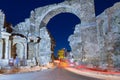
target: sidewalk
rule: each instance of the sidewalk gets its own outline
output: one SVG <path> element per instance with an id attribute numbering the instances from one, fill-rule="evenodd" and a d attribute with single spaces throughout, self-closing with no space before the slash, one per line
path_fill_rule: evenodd
<path id="1" fill-rule="evenodd" d="M 109 74 L 104 72 L 103 74 L 103 72 L 88 70 L 90 69 L 83 69 L 85 68 L 78 69 L 71 67 L 65 67 L 66 70 L 70 71 L 79 75 L 81 75 L 91 77 L 100 79 L 105 80 L 120 80 L 120 73 L 118 74 Z"/>
<path id="2" fill-rule="evenodd" d="M 10 67 L 7 69 L 1 69 L 0 71 L 0 75 L 6 74 L 10 74 L 23 73 L 29 72 L 40 71 L 49 69 L 53 69 L 55 66 L 52 64 L 50 64 L 46 66 L 32 66 L 34 67 L 28 66 L 23 66 L 17 67 L 17 68 L 13 66 L 14 67 Z"/>

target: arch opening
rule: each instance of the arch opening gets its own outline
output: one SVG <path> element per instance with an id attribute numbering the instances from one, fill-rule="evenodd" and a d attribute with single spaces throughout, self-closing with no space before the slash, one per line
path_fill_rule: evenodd
<path id="1" fill-rule="evenodd" d="M 75 14 L 67 12 L 63 12 L 65 13 L 60 13 L 54 16 L 48 21 L 47 26 L 46 26 L 49 32 L 50 32 L 56 43 L 56 45 L 54 51 L 54 56 L 57 57 L 57 51 L 63 48 L 64 48 L 69 51 L 71 50 L 71 47 L 69 45 L 68 38 L 72 33 L 73 35 L 74 29 L 76 25 L 81 23 L 81 21 Z"/>
<path id="2" fill-rule="evenodd" d="M 12 48 L 12 53 L 11 57 L 13 57 L 15 59 L 17 55 L 19 59 L 22 60 L 23 58 L 24 56 L 25 58 L 25 54 L 24 50 L 25 52 L 24 48 L 25 49 L 23 44 L 21 43 L 17 43 L 13 45 Z"/>

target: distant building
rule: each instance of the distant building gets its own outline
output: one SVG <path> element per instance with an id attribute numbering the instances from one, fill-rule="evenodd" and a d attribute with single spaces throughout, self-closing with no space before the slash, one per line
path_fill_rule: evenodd
<path id="1" fill-rule="evenodd" d="M 65 50 L 63 49 L 59 50 L 58 51 L 58 58 L 60 59 L 64 59 L 65 57 Z"/>

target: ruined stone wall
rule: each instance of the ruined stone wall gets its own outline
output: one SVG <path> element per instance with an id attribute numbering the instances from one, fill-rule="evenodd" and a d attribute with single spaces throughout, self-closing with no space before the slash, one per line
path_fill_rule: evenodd
<path id="1" fill-rule="evenodd" d="M 94 0 L 64 0 L 66 1 L 58 4 L 56 4 L 50 5 L 38 8 L 32 11 L 31 12 L 30 17 L 29 19 L 25 19 L 25 22 L 22 22 L 18 24 L 13 28 L 12 27 L 13 31 L 12 34 L 19 34 L 25 37 L 28 44 L 27 48 L 28 47 L 30 49 L 27 54 L 31 56 L 30 59 L 35 55 L 33 55 L 34 53 L 39 56 L 34 56 L 37 57 L 37 62 L 38 60 L 40 64 L 45 64 L 50 61 L 51 54 L 50 56 L 51 50 L 51 41 L 50 37 L 46 28 L 45 28 L 51 18 L 58 14 L 62 13 L 67 12 L 75 14 L 78 18 L 80 18 L 81 21 L 80 28 L 81 26 L 80 30 L 84 32 L 81 33 L 87 37 L 82 38 L 82 36 L 81 36 L 77 38 L 80 34 L 79 32 L 75 32 L 74 39 L 75 40 L 77 39 L 78 42 L 74 43 L 76 44 L 73 48 L 74 52 L 77 49 L 77 52 L 73 54 L 79 55 L 77 54 L 82 50 L 80 50 L 76 48 L 79 48 L 83 50 L 81 51 L 86 51 L 80 46 L 82 40 L 82 45 L 85 45 L 86 47 L 87 48 L 83 48 L 87 50 L 92 50 L 87 47 L 89 42 L 93 43 L 97 43 L 93 41 L 92 41 L 94 36 L 97 36 L 95 35 L 86 36 L 88 34 L 93 34 L 95 32 L 96 34 L 96 28 L 93 28 L 96 26 L 95 17 L 94 4 Z M 40 42 L 37 42 L 36 38 L 41 38 Z M 90 54 L 95 52 L 92 51 Z M 81 41 L 79 41 L 80 37 L 81 39 Z M 32 49 L 36 49 L 34 50 L 32 52 Z M 94 38 L 95 40 L 97 39 L 95 38 Z M 88 52 L 85 53 L 88 54 Z M 30 51 L 30 55 L 29 53 Z M 39 45 L 36 45 L 37 44 Z"/>
<path id="2" fill-rule="evenodd" d="M 5 14 L 0 10 L 0 67 L 5 66 L 9 65 L 8 64 L 8 60 L 10 56 L 10 50 L 11 48 L 9 42 L 10 44 L 9 38 L 10 34 L 6 32 L 6 29 L 4 27 L 5 18 Z"/>
<path id="3" fill-rule="evenodd" d="M 97 21 L 98 37 L 99 46 L 101 59 L 101 65 L 103 64 L 107 64 L 107 66 L 116 67 L 120 67 L 119 64 L 120 66 L 120 59 L 118 58 L 120 55 L 120 2 L 117 3 L 113 6 L 107 9 L 101 14 L 99 16 L 98 15 L 96 19 Z"/>
<path id="4" fill-rule="evenodd" d="M 22 35 L 26 36 L 26 37 L 30 35 L 30 24 L 31 24 L 29 19 L 25 19 L 25 22 L 22 22 L 18 24 L 14 27 L 13 28 L 13 32 L 12 33 L 22 34 Z"/>
<path id="5" fill-rule="evenodd" d="M 71 35 L 68 40 L 70 42 L 71 50 L 72 48 L 72 53 L 74 57 L 74 59 L 77 59 L 78 61 L 79 63 L 79 61 L 82 62 L 89 64 L 99 65 L 97 64 L 99 60 L 99 55 L 98 51 L 99 53 L 99 48 L 97 40 L 97 31 L 96 27 L 97 28 L 96 26 L 87 28 L 84 29 L 83 26 L 82 27 L 79 23 L 75 28 L 74 34 Z M 97 63 L 94 62 L 97 61 Z"/>
<path id="6" fill-rule="evenodd" d="M 11 33 L 16 34 L 22 34 L 26 39 L 26 44 L 28 44 L 27 53 L 28 65 L 31 65 L 33 61 L 34 64 L 32 65 L 36 65 L 35 62 L 37 62 L 40 64 L 38 65 L 44 65 L 50 62 L 51 60 L 51 44 L 52 46 L 51 41 L 51 39 L 46 28 L 45 27 L 41 28 L 40 29 L 38 33 L 37 34 L 36 36 L 35 27 L 37 25 L 34 25 L 34 20 L 32 21 L 31 17 L 30 19 L 26 19 L 25 22 L 22 22 L 15 26 L 14 31 Z M 38 41 L 38 37 L 40 37 L 40 42 Z M 31 15 L 32 17 L 32 14 Z M 35 60 L 36 58 L 36 61 Z"/>
<path id="7" fill-rule="evenodd" d="M 22 22 L 18 24 L 13 28 L 12 27 L 13 31 L 12 34 L 20 34 L 25 37 L 25 40 L 23 40 L 26 45 L 28 48 L 27 52 L 24 53 L 26 53 L 29 60 L 28 62 L 30 63 L 34 57 L 34 61 L 35 63 L 35 58 L 40 65 L 44 65 L 51 61 L 51 43 L 51 39 L 49 34 L 46 28 L 46 26 L 51 18 L 58 14 L 62 13 L 67 12 L 75 14 L 79 19 L 80 17 L 81 23 L 77 25 L 76 25 L 75 29 L 74 34 L 70 35 L 69 39 L 67 40 L 71 43 L 70 44 L 72 51 L 71 53 L 73 54 L 74 58 L 78 60 L 79 61 L 84 62 L 90 64 L 92 64 L 96 66 L 100 65 L 101 67 L 104 64 L 109 67 L 120 67 L 120 58 L 119 60 L 120 54 L 120 2 L 115 4 L 113 7 L 107 9 L 101 14 L 95 18 L 94 1 L 95 0 L 64 0 L 66 1 L 58 4 L 56 4 L 50 5 L 38 8 L 32 11 L 31 12 L 30 17 L 29 19 L 25 19 L 25 22 Z M 4 31 L 3 26 L 4 28 L 4 16 L 5 16 L 1 10 L 0 12 L 0 31 Z M 1 38 L 0 40 L 0 44 L 3 44 L 3 42 Z M 39 40 L 38 42 L 38 38 L 41 38 L 40 42 Z M 1 55 L 0 53 L 0 58 L 2 58 Z M 2 49 L 2 46 L 0 46 L 1 47 L 0 49 Z M 14 39 L 13 42 L 14 43 L 15 43 Z M 19 44 L 18 47 L 20 46 Z M 28 47 L 27 45 L 28 43 Z"/>
<path id="8" fill-rule="evenodd" d="M 3 57 L 3 41 L 1 37 L 2 37 L 1 31 L 3 30 L 4 24 L 4 20 L 5 16 L 3 12 L 0 10 L 0 59 L 4 58 Z"/>
<path id="9" fill-rule="evenodd" d="M 45 65 L 51 61 L 51 52 L 52 54 L 51 47 L 51 39 L 49 34 L 46 28 L 47 27 L 44 27 L 40 29 L 40 35 L 41 39 L 39 45 L 40 45 L 39 48 L 39 56 L 40 60 L 39 61 L 41 65 Z"/>
<path id="10" fill-rule="evenodd" d="M 95 66 L 99 66 L 103 68 L 103 66 L 106 67 L 120 67 L 119 65 L 120 63 L 120 59 L 118 58 L 120 55 L 120 3 L 116 3 L 115 5 L 105 10 L 103 13 L 96 17 L 97 25 L 95 26 L 88 27 L 84 26 L 81 24 L 77 25 L 75 28 L 74 34 L 71 35 L 68 40 L 70 42 L 71 50 L 72 48 L 72 53 L 75 58 L 76 59 L 82 62 L 94 65 Z"/>
<path id="11" fill-rule="evenodd" d="M 32 11 L 31 12 L 30 18 L 25 20 L 25 22 L 20 23 L 14 28 L 14 32 L 12 33 L 18 33 L 23 35 L 27 37 L 28 39 L 28 43 L 31 36 L 32 38 L 33 39 L 39 37 L 41 38 L 39 45 L 38 44 L 39 49 L 38 54 L 40 58 L 37 59 L 40 63 L 41 64 L 47 63 L 43 61 L 45 60 L 45 56 L 42 57 L 42 55 L 46 55 L 46 58 L 47 59 L 47 57 L 50 58 L 50 55 L 47 54 L 52 53 L 50 52 L 51 46 L 50 46 L 51 44 L 50 37 L 47 32 L 46 29 L 44 29 L 47 25 L 50 19 L 56 15 L 62 13 L 67 12 L 75 14 L 79 19 L 80 17 L 81 23 L 80 25 L 84 31 L 87 27 L 88 28 L 96 26 L 95 18 L 94 1 L 95 0 L 64 0 L 66 1 L 58 4 L 55 4 L 42 7 L 40 7 Z M 76 47 L 74 47 L 75 50 L 77 46 L 78 47 L 82 47 L 77 45 L 79 44 L 76 43 Z M 85 35 L 90 33 L 89 32 L 88 30 L 88 33 L 85 33 L 83 32 Z M 88 41 L 85 38 L 84 43 Z M 89 38 L 93 39 L 93 35 L 91 38 L 91 35 Z M 81 34 L 77 33 L 77 37 L 78 36 Z M 91 33 L 95 32 L 94 31 L 93 32 L 91 28 Z M 79 49 L 77 50 L 78 52 L 79 54 Z M 31 56 L 32 54 L 34 52 L 31 52 Z M 46 61 L 48 62 L 49 60 L 49 59 L 47 60 Z M 43 34 L 45 33 L 46 35 Z M 94 30 L 96 30 L 95 28 Z M 82 45 L 84 45 L 83 43 Z M 92 51 L 91 53 L 93 53 Z"/>
<path id="12" fill-rule="evenodd" d="M 71 50 L 72 48 L 72 53 L 74 56 L 76 58 L 81 60 L 83 56 L 82 51 L 82 44 L 81 35 L 80 24 L 79 24 L 77 25 L 76 26 L 74 32 L 74 34 L 70 35 L 68 39 L 68 41 L 70 42 Z"/>
<path id="13" fill-rule="evenodd" d="M 3 31 L 4 23 L 5 18 L 5 14 L 0 10 L 0 31 Z"/>

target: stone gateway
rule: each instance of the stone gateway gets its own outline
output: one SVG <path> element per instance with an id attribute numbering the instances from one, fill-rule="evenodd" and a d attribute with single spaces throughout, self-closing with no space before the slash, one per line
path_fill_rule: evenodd
<path id="1" fill-rule="evenodd" d="M 30 18 L 25 19 L 25 21 L 20 23 L 13 27 L 12 25 L 7 26 L 3 26 L 6 24 L 4 20 L 5 18 L 4 12 L 0 11 L 0 66 L 8 66 L 8 63 L 9 59 L 13 58 L 15 59 L 17 54 L 17 56 L 20 60 L 20 65 L 21 67 L 24 60 L 27 63 L 23 65 L 31 66 L 42 65 L 46 65 L 50 62 L 52 61 L 51 58 L 51 54 L 53 53 L 53 49 L 52 49 L 55 45 L 51 36 L 46 27 L 50 19 L 56 15 L 64 12 L 71 13 L 77 16 L 81 21 L 81 23 L 77 24 L 75 28 L 74 34 L 70 35 L 68 40 L 70 43 L 71 49 L 72 49 L 71 53 L 78 62 L 82 62 L 87 64 L 91 64 L 94 66 L 103 66 L 100 64 L 106 64 L 109 66 L 114 66 L 118 67 L 117 56 L 120 56 L 120 45 L 118 45 L 120 42 L 120 23 L 120 15 L 118 11 L 120 11 L 120 3 L 117 3 L 112 7 L 104 11 L 103 13 L 96 17 L 95 14 L 94 0 L 66 0 L 63 2 L 58 4 L 54 4 L 42 7 L 37 8 L 34 10 L 32 10 L 30 14 Z M 12 32 L 8 31 L 8 28 L 12 30 Z"/>

